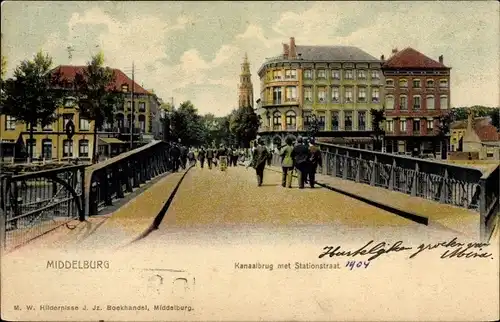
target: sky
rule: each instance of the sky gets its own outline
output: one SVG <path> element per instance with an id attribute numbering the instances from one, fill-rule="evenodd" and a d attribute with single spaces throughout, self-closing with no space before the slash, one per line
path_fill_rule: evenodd
<path id="1" fill-rule="evenodd" d="M 346 45 L 358 47 L 375 57 L 390 56 L 392 48 L 402 49 L 412 47 L 437 61 L 439 55 L 444 55 L 444 64 L 451 67 L 451 106 L 466 106 L 475 105 L 500 106 L 500 63 L 499 4 L 495 1 L 455 2 L 374 2 L 192 2 L 145 1 L 135 2 L 107 1 L 86 2 L 7 1 L 2 3 L 1 18 L 2 41 L 1 52 L 8 60 L 8 77 L 20 61 L 32 58 L 37 51 L 42 50 L 53 56 L 54 66 L 61 64 L 82 65 L 102 49 L 107 66 L 120 69 L 131 77 L 132 61 L 136 67 L 135 80 L 147 89 L 152 89 L 166 102 L 173 100 L 177 107 L 181 101 L 191 100 L 201 114 L 212 113 L 219 116 L 227 114 L 239 104 L 237 89 L 242 60 L 247 51 L 251 67 L 255 99 L 259 98 L 260 84 L 257 72 L 266 58 L 282 54 L 282 43 L 288 43 L 290 37 L 295 37 L 296 45 Z"/>

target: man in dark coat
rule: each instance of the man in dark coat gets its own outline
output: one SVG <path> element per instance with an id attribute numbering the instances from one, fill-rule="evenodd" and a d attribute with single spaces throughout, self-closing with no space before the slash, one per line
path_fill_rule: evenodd
<path id="1" fill-rule="evenodd" d="M 170 149 L 170 154 L 172 170 L 173 172 L 177 172 L 179 169 L 180 161 L 179 163 L 180 154 L 180 150 L 177 144 L 174 144 Z"/>
<path id="2" fill-rule="evenodd" d="M 209 169 L 212 169 L 212 165 L 214 156 L 214 150 L 212 148 L 208 148 L 206 154 L 207 161 Z"/>
<path id="3" fill-rule="evenodd" d="M 303 189 L 308 174 L 310 158 L 310 154 L 309 147 L 304 144 L 302 137 L 297 138 L 297 144 L 294 148 L 292 152 L 292 158 L 294 159 L 294 163 L 297 170 L 298 176 L 299 189 Z"/>
<path id="4" fill-rule="evenodd" d="M 311 188 L 314 188 L 315 180 L 315 175 L 317 171 L 318 165 L 322 167 L 322 155 L 320 150 L 318 146 L 316 145 L 315 144 L 314 140 L 311 140 L 309 149 L 310 153 L 310 166 L 308 180 Z"/>
<path id="5" fill-rule="evenodd" d="M 201 147 L 201 148 L 198 153 L 198 158 L 200 162 L 201 168 L 205 167 L 204 166 L 206 152 L 204 148 L 205 147 Z"/>
<path id="6" fill-rule="evenodd" d="M 264 170 L 267 162 L 271 159 L 272 155 L 264 145 L 264 141 L 263 140 L 259 140 L 258 144 L 259 144 L 255 149 L 253 155 L 252 165 L 256 171 L 258 186 L 262 186 L 263 180 Z"/>
<path id="7" fill-rule="evenodd" d="M 188 153 L 188 149 L 184 146 L 181 146 L 180 151 L 180 158 L 181 166 L 184 170 L 186 168 L 187 158 Z"/>

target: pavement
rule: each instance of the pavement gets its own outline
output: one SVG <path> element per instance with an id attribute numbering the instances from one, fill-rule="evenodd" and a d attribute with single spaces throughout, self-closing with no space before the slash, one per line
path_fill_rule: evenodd
<path id="1" fill-rule="evenodd" d="M 425 200 L 395 191 L 391 191 L 383 188 L 368 185 L 321 174 L 316 174 L 316 182 L 319 184 L 334 190 L 338 192 L 388 210 L 401 216 L 420 222 L 425 222 L 429 226 L 436 227 L 440 229 L 447 230 L 461 236 L 466 236 L 470 238 L 479 238 L 479 213 L 475 211 L 449 205 L 443 204 L 430 200 Z M 268 169 L 281 173 L 281 168 L 272 166 Z"/>
<path id="2" fill-rule="evenodd" d="M 110 249 L 119 248 L 127 245 L 151 230 L 155 220 L 162 211 L 167 201 L 189 169 L 175 173 L 169 173 L 154 179 L 124 198 L 123 201 L 115 201 L 114 205 L 104 209 L 100 215 L 89 217 L 83 222 L 73 220 L 49 233 L 36 239 L 19 250 L 26 251 L 42 248 L 49 249 L 72 249 L 76 248 L 95 249 Z"/>

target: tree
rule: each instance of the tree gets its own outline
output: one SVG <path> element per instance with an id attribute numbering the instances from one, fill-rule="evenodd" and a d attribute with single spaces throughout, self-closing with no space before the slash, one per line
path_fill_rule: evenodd
<path id="1" fill-rule="evenodd" d="M 370 113 L 372 117 L 372 128 L 374 132 L 376 148 L 374 145 L 374 150 L 381 150 L 381 141 L 385 132 L 383 128 L 382 129 L 382 124 L 385 120 L 385 107 L 384 107 L 380 110 L 376 109 L 372 109 L 371 108 Z"/>
<path id="2" fill-rule="evenodd" d="M 75 94 L 80 115 L 94 122 L 93 136 L 92 163 L 97 162 L 97 131 L 102 128 L 104 122 L 112 123 L 116 106 L 123 104 L 123 94 L 114 86 L 115 80 L 115 75 L 114 70 L 108 67 L 104 67 L 104 54 L 101 52 L 92 57 L 82 72 L 78 72 L 75 77 L 74 84 Z"/>
<path id="3" fill-rule="evenodd" d="M 240 107 L 232 113 L 230 120 L 230 129 L 235 138 L 237 145 L 247 148 L 250 146 L 250 142 L 255 139 L 260 125 L 260 121 L 257 115 L 254 111 L 252 107 Z"/>
<path id="4" fill-rule="evenodd" d="M 191 146 L 203 144 L 206 140 L 206 129 L 203 123 L 203 121 L 197 110 L 189 100 L 180 104 L 180 107 L 173 112 L 171 116 L 172 133 L 174 137 L 181 140 L 181 144 Z"/>
<path id="5" fill-rule="evenodd" d="M 57 118 L 56 111 L 61 102 L 62 97 L 61 92 L 57 88 L 60 83 L 60 74 L 52 72 L 51 68 L 52 62 L 52 58 L 41 51 L 35 55 L 33 60 L 24 60 L 16 67 L 13 77 L 6 80 L 3 85 L 4 96 L 2 104 L 3 108 L 2 113 L 13 117 L 18 121 L 23 122 L 28 125 L 29 131 L 29 140 L 33 143 L 34 131 L 39 124 L 44 127 L 54 122 Z M 29 163 L 33 158 L 33 150 L 30 146 L 29 151 Z"/>
<path id="6" fill-rule="evenodd" d="M 496 108 L 493 108 L 490 112 L 491 124 L 494 126 L 500 131 L 500 107 Z"/>
<path id="7" fill-rule="evenodd" d="M 316 136 L 320 129 L 320 124 L 318 119 L 316 115 L 312 113 L 309 124 L 307 128 L 308 136 L 314 139 L 315 139 Z"/>

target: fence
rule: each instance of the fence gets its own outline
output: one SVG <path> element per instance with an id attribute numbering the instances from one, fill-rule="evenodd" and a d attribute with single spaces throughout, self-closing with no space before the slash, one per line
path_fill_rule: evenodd
<path id="1" fill-rule="evenodd" d="M 0 226 L 1 241 L 3 246 L 3 250 L 9 252 L 37 238 L 74 219 L 85 220 L 85 215 L 96 215 L 102 208 L 112 205 L 113 201 L 124 197 L 142 184 L 163 173 L 169 169 L 168 144 L 164 142 L 155 142 L 91 166 L 79 165 L 15 175 L 2 175 L 0 182 L 0 208 L 2 212 Z"/>
<path id="2" fill-rule="evenodd" d="M 480 235 L 482 240 L 488 240 L 494 228 L 496 216 L 499 208 L 499 167 L 490 173 L 484 174 L 478 169 L 441 162 L 402 156 L 329 144 L 320 143 L 324 166 L 318 170 L 323 174 L 404 193 L 413 196 L 455 206 L 478 211 L 480 215 Z M 273 159 L 274 164 L 279 165 L 280 161 L 279 156 L 275 155 Z"/>
<path id="3" fill-rule="evenodd" d="M 1 192 L 0 207 L 2 211 L 0 231 L 4 250 L 9 251 L 15 249 L 48 232 L 76 218 L 84 221 L 84 214 L 83 210 L 84 200 L 83 188 L 85 165 L 79 165 L 15 175 L 2 175 L 0 187 Z"/>
<path id="4" fill-rule="evenodd" d="M 86 194 L 88 197 L 88 207 L 87 212 L 90 216 L 95 215 L 103 208 L 112 205 L 114 200 L 122 198 L 128 193 L 130 193 L 136 188 L 155 177 L 168 171 L 170 167 L 169 162 L 169 145 L 162 141 L 152 143 L 117 156 L 106 161 L 89 167 L 87 171 L 87 180 Z"/>

